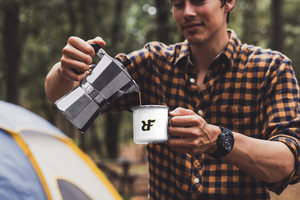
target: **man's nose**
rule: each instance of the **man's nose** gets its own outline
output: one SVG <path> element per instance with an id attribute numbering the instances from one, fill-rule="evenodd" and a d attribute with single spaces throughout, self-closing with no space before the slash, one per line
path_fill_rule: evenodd
<path id="1" fill-rule="evenodd" d="M 186 1 L 184 9 L 183 17 L 186 18 L 190 18 L 196 16 L 195 7 L 189 2 L 191 1 Z"/>

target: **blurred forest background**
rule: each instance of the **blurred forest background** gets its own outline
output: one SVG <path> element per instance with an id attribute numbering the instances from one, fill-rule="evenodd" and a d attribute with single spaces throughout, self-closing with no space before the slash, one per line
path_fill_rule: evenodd
<path id="1" fill-rule="evenodd" d="M 107 43 L 105 49 L 108 54 L 113 56 L 121 52 L 128 53 L 136 49 L 142 48 L 146 42 L 157 40 L 169 44 L 183 41 L 183 39 L 177 28 L 172 16 L 170 0 L 39 0 L 0 0 L 0 59 L 0 100 L 11 102 L 22 106 L 41 116 L 55 125 L 72 138 L 80 148 L 96 160 L 114 160 L 120 155 L 120 146 L 132 144 L 132 117 L 130 112 L 101 115 L 84 135 L 78 132 L 46 98 L 44 90 L 45 77 L 53 65 L 60 60 L 62 50 L 70 36 L 77 36 L 87 40 L 100 35 Z M 242 42 L 280 51 L 289 57 L 293 62 L 294 69 L 298 78 L 300 77 L 300 0 L 237 0 L 235 7 L 231 13 L 228 27 L 235 30 Z M 147 174 L 144 181 L 147 185 Z"/>
<path id="2" fill-rule="evenodd" d="M 86 152 L 93 158 L 112 159 L 117 157 L 119 144 L 132 144 L 132 120 L 131 113 L 127 112 L 116 114 L 108 114 L 99 116 L 91 128 L 84 134 L 80 134 L 58 111 L 46 98 L 44 90 L 44 84 L 45 78 L 51 67 L 60 60 L 62 50 L 70 36 L 77 36 L 87 40 L 100 35 L 107 43 L 105 49 L 109 55 L 113 56 L 121 52 L 128 53 L 136 49 L 142 48 L 146 42 L 157 40 L 166 43 L 175 43 L 183 40 L 172 17 L 170 0 L 39 0 L 0 0 L 0 55 L 1 59 L 0 66 L 0 99 L 21 105 L 46 119 L 58 127 L 69 136 Z M 235 30 L 243 43 L 253 44 L 280 51 L 292 59 L 295 72 L 300 78 L 300 0 L 238 0 L 231 14 L 229 27 Z"/>

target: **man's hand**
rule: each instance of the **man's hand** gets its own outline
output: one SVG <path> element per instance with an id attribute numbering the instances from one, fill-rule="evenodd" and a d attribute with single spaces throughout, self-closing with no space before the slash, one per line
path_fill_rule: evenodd
<path id="1" fill-rule="evenodd" d="M 204 153 L 214 153 L 217 149 L 216 141 L 219 134 L 221 132 L 218 126 L 216 126 L 209 124 L 200 116 L 195 113 L 191 110 L 186 109 L 182 108 L 178 108 L 168 114 L 173 118 L 170 121 L 170 126 L 168 130 L 169 134 L 171 137 L 168 142 L 168 145 L 174 150 L 178 152 L 186 153 L 194 155 L 198 155 Z"/>
<path id="2" fill-rule="evenodd" d="M 253 138 L 239 133 L 233 132 L 235 140 L 235 144 L 233 150 L 225 157 L 221 159 L 237 167 L 255 178 L 268 183 L 276 183 L 283 180 L 293 172 L 295 163 L 294 156 L 289 148 L 284 143 L 275 141 L 271 141 Z M 218 136 L 221 131 L 218 126 L 207 124 L 203 118 L 193 112 L 193 111 L 181 108 L 178 108 L 168 114 L 173 118 L 170 120 L 169 135 L 177 138 L 170 138 L 168 144 L 174 151 L 185 153 L 193 155 L 198 155 L 202 153 L 214 153 L 217 149 L 216 141 Z"/>
<path id="3" fill-rule="evenodd" d="M 95 57 L 95 53 L 93 47 L 88 44 L 96 43 L 102 47 L 105 47 L 105 42 L 99 36 L 94 39 L 90 40 L 86 42 L 78 37 L 70 37 L 67 44 L 63 49 L 62 54 L 61 61 L 55 64 L 47 75 L 45 83 L 45 91 L 48 98 L 53 103 L 62 96 L 68 92 L 72 89 L 79 85 L 80 81 L 81 81 L 86 77 L 86 73 L 76 74 L 72 69 L 77 70 L 81 72 L 85 72 L 89 69 L 92 62 L 93 57 Z"/>
<path id="4" fill-rule="evenodd" d="M 79 74 L 75 74 L 73 70 L 71 69 L 75 69 L 81 72 L 85 72 L 89 69 L 95 55 L 94 49 L 88 44 L 95 43 L 96 43 L 103 47 L 106 45 L 102 38 L 98 37 L 95 38 L 86 42 L 83 40 L 77 37 L 70 37 L 66 46 L 63 48 L 60 68 L 60 72 L 63 77 L 68 80 L 78 81 L 78 82 L 82 80 L 86 77 L 86 73 Z"/>

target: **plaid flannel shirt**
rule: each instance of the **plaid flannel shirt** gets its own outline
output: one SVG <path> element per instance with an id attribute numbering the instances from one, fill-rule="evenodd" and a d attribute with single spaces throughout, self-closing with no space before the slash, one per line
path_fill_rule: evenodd
<path id="1" fill-rule="evenodd" d="M 220 159 L 211 158 L 208 154 L 203 154 L 194 156 L 173 151 L 167 144 L 148 144 L 147 151 L 149 174 L 149 199 L 219 199 L 257 199 L 270 199 L 269 189 L 274 191 L 279 195 L 289 183 L 297 183 L 299 179 L 299 130 L 300 124 L 299 111 L 299 87 L 289 59 L 280 53 L 240 43 L 234 31 L 228 30 L 231 35 L 228 45 L 212 62 L 204 80 L 199 94 L 196 83 L 197 75 L 190 58 L 189 45 L 187 41 L 173 45 L 167 45 L 156 42 L 148 43 L 143 49 L 133 52 L 127 56 L 133 62 L 127 69 L 140 87 L 142 98 L 142 105 L 151 104 L 168 105 L 171 111 L 177 107 L 188 108 L 199 114 L 210 124 L 220 125 L 253 138 L 278 141 L 285 143 L 295 155 L 295 169 L 292 174 L 283 181 L 275 184 L 266 184 L 250 176 L 236 167 Z M 137 93 L 123 95 L 104 110 L 107 111 L 115 111 L 130 110 L 131 107 L 139 104 Z M 116 57 L 121 60 L 125 59 L 125 54 L 121 54 Z"/>

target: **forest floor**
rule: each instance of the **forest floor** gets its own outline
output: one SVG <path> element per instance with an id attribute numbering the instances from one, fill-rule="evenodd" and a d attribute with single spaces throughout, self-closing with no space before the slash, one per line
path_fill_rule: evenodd
<path id="1" fill-rule="evenodd" d="M 147 200 L 148 182 L 148 178 L 146 158 L 146 153 L 145 146 L 132 144 L 133 145 L 122 145 L 120 148 L 120 159 L 116 162 L 106 164 L 109 168 L 122 175 L 124 172 L 122 167 L 122 163 L 124 160 L 129 161 L 130 165 L 126 179 L 114 176 L 109 173 L 106 174 L 108 178 L 119 192 L 124 199 L 125 200 Z M 271 192 L 271 196 L 272 200 L 300 200 L 300 183 L 295 185 L 290 185 L 284 190 L 280 196 L 276 195 L 277 194 Z M 102 171 L 106 172 L 105 170 Z"/>

